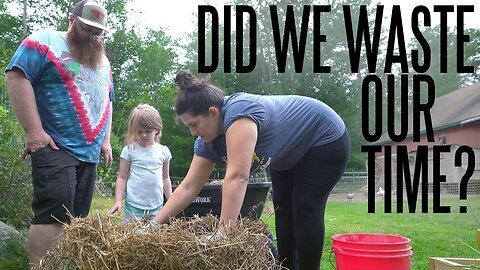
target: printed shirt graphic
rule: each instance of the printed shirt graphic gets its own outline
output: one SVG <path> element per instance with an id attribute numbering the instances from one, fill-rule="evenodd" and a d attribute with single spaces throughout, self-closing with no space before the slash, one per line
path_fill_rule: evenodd
<path id="1" fill-rule="evenodd" d="M 127 184 L 125 199 L 132 206 L 145 210 L 151 210 L 163 205 L 163 165 L 172 159 L 171 153 L 168 147 L 157 143 L 151 148 L 144 148 L 135 143 L 124 147 L 120 157 L 130 162 L 130 169 Z"/>
<path id="2" fill-rule="evenodd" d="M 310 148 L 330 143 L 342 136 L 345 131 L 345 126 L 343 121 L 334 110 L 322 102 L 312 98 L 292 95 L 288 96 L 264 96 L 241 93 L 226 97 L 222 108 L 223 122 L 225 133 L 233 122 L 241 118 L 249 118 L 257 124 L 258 138 L 252 158 L 251 174 L 263 169 L 268 166 L 276 170 L 288 170 L 297 164 Z M 205 143 L 201 137 L 196 138 L 194 153 L 216 163 L 227 162 L 226 151 L 226 145 L 224 135 L 220 135 L 211 142 Z"/>
<path id="3" fill-rule="evenodd" d="M 102 66 L 96 70 L 75 62 L 70 53 L 65 32 L 43 30 L 35 33 L 26 38 L 19 47 L 5 71 L 9 71 L 14 67 L 20 68 L 33 85 L 38 110 L 44 130 L 49 134 L 58 146 L 79 160 L 98 164 L 100 157 L 100 147 L 106 132 L 111 102 L 114 98 L 113 84 L 110 63 L 105 56 Z"/>

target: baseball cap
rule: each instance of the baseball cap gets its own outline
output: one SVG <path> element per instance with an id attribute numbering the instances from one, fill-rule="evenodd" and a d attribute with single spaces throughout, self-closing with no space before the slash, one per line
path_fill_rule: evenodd
<path id="1" fill-rule="evenodd" d="M 88 0 L 84 0 L 77 3 L 74 8 L 72 13 L 77 16 L 80 21 L 90 26 L 98 28 L 104 30 L 106 30 L 107 17 L 107 13 L 105 9 L 97 3 Z"/>

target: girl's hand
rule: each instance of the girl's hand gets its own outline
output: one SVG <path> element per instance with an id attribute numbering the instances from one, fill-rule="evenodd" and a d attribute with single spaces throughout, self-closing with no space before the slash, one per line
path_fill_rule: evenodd
<path id="1" fill-rule="evenodd" d="M 118 214 L 121 214 L 121 206 L 122 208 L 121 202 L 115 202 L 111 209 L 108 211 L 108 215 L 111 216 L 115 213 L 118 212 Z"/>

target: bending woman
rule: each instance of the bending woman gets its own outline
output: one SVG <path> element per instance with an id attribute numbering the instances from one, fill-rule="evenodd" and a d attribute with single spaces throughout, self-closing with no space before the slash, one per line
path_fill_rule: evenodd
<path id="1" fill-rule="evenodd" d="M 276 235 L 280 261 L 284 267 L 291 269 L 319 269 L 325 235 L 324 214 L 328 195 L 343 173 L 347 164 L 350 152 L 350 141 L 344 122 L 336 112 L 324 103 L 312 98 L 292 95 L 284 96 L 267 96 L 239 93 L 227 96 L 217 87 L 209 83 L 207 79 L 196 78 L 188 71 L 180 71 L 175 80 L 179 88 L 176 101 L 176 112 L 180 119 L 189 129 L 192 135 L 197 137 L 194 147 L 194 155 L 187 175 L 158 214 L 154 217 L 154 221 L 161 223 L 165 222 L 185 209 L 198 194 L 206 183 L 216 163 L 227 163 L 223 186 L 220 222 L 223 226 L 218 230 L 228 235 L 229 227 L 234 226 L 239 215 L 246 191 L 249 177 L 258 170 L 268 166 L 271 176 L 275 214 Z"/>

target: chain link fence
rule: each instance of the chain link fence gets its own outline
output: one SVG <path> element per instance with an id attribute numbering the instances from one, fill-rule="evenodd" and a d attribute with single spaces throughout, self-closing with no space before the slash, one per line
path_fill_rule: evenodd
<path id="1" fill-rule="evenodd" d="M 341 179 L 334 188 L 330 194 L 329 201 L 342 202 L 368 202 L 368 176 L 367 172 L 345 172 Z M 450 182 L 439 182 L 438 187 L 439 191 L 434 191 L 440 194 L 442 198 L 454 197 L 458 198 L 460 190 L 460 183 Z M 375 188 L 370 192 L 374 192 L 375 200 L 382 200 L 385 196 L 386 189 L 385 186 L 385 180 L 383 176 L 375 176 Z M 470 179 L 466 186 L 465 193 L 469 196 L 480 196 L 480 180 L 476 179 Z M 390 192 L 392 201 L 396 201 L 398 192 L 396 180 L 397 176 L 395 173 L 391 178 Z M 434 189 L 434 185 L 430 181 L 427 185 L 428 194 L 428 198 L 433 198 Z M 407 200 L 407 186 L 404 179 L 403 181 L 401 193 L 404 200 Z M 418 191 L 409 193 L 418 194 L 417 199 L 418 200 L 422 199 L 422 182 L 418 182 Z M 409 189 L 413 189 L 413 187 L 409 187 Z"/>
<path id="2" fill-rule="evenodd" d="M 333 189 L 329 197 L 329 201 L 340 202 L 368 202 L 368 176 L 367 172 L 355 171 L 345 172 L 341 179 Z M 439 187 L 442 198 L 450 196 L 455 197 L 459 197 L 460 183 L 455 183 L 441 182 Z M 96 190 L 102 197 L 113 197 L 115 190 L 115 182 L 106 182 L 99 179 L 96 183 Z M 480 180 L 472 179 L 467 183 L 466 193 L 469 196 L 480 196 Z M 375 198 L 380 199 L 385 196 L 385 185 L 383 177 L 376 177 L 375 184 L 375 190 L 371 190 L 375 193 Z M 267 172 L 263 171 L 255 174 L 250 177 L 250 183 L 265 182 L 270 182 L 270 178 Z M 395 201 L 397 197 L 396 174 L 392 178 L 392 184 L 391 188 L 392 200 Z M 222 178 L 214 174 L 209 180 L 212 184 L 221 184 Z M 184 179 L 182 177 L 171 176 L 172 185 L 177 185 Z M 429 183 L 428 188 L 429 198 L 432 198 L 433 188 L 433 184 Z M 419 183 L 419 187 L 417 199 L 419 200 L 422 198 L 421 183 Z M 405 183 L 402 190 L 404 199 L 406 199 Z"/>

